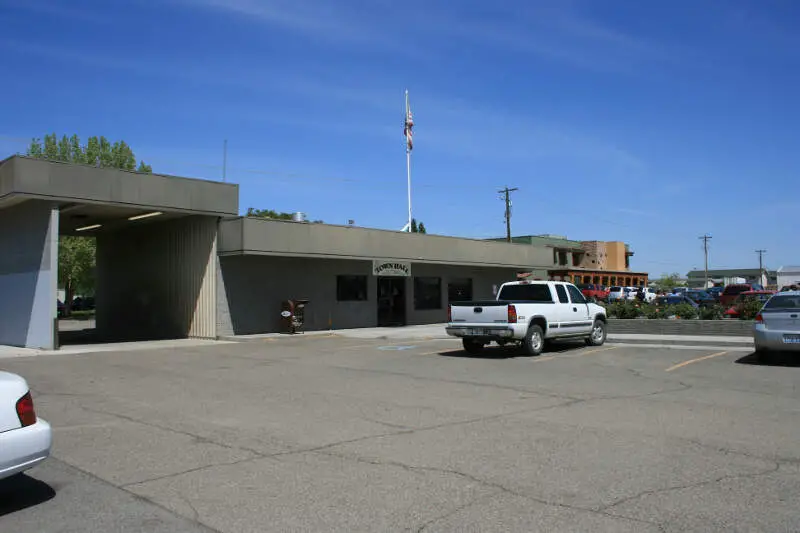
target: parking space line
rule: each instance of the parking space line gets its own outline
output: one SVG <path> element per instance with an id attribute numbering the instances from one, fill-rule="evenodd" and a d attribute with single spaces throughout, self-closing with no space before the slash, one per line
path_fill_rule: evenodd
<path id="1" fill-rule="evenodd" d="M 674 365 L 670 367 L 665 370 L 666 372 L 670 372 L 688 365 L 706 360 L 713 358 L 719 357 L 730 352 L 727 351 L 722 351 L 716 353 L 688 360 Z"/>
<path id="2" fill-rule="evenodd" d="M 580 357 L 596 353 L 614 350 L 618 348 L 618 346 L 613 346 L 609 347 L 599 348 L 596 349 L 574 353 L 574 357 Z M 561 352 L 561 353 L 550 355 L 544 356 L 540 356 L 530 360 L 533 362 L 544 361 L 559 358 L 566 358 L 565 355 L 569 355 L 571 352 Z"/>

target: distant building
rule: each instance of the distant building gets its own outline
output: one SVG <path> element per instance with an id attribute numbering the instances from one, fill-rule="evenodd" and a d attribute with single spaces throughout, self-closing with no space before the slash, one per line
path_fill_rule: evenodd
<path id="1" fill-rule="evenodd" d="M 648 274 L 643 272 L 632 272 L 630 268 L 630 258 L 635 254 L 626 243 L 615 241 L 582 241 L 570 240 L 565 236 L 549 234 L 512 237 L 512 242 L 516 243 L 548 248 L 552 250 L 552 267 L 547 270 L 548 279 L 569 281 L 582 284 L 592 283 L 605 285 L 644 286 L 648 284 Z M 499 238 L 494 240 L 501 241 L 506 239 Z"/>
<path id="2" fill-rule="evenodd" d="M 756 283 L 769 286 L 778 285 L 778 275 L 776 271 L 772 270 L 765 270 L 763 280 L 761 271 L 757 268 L 747 268 L 743 269 L 734 269 L 708 270 L 709 285 L 720 286 L 724 286 L 732 283 L 736 283 L 743 279 L 745 283 Z M 694 270 L 687 273 L 688 287 L 703 287 L 705 282 L 706 270 Z"/>
<path id="3" fill-rule="evenodd" d="M 777 284 L 779 289 L 785 286 L 795 284 L 800 285 L 800 266 L 782 266 L 777 271 Z"/>

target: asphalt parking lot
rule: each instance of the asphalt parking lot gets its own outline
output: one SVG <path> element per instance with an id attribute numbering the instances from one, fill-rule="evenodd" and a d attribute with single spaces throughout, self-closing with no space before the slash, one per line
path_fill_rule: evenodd
<path id="1" fill-rule="evenodd" d="M 23 477 L 0 483 L 0 531 L 28 532 L 205 531 L 236 532 L 291 531 L 796 531 L 800 530 L 800 369 L 790 359 L 759 366 L 747 351 L 651 348 L 640 346 L 559 346 L 534 359 L 496 348 L 479 357 L 468 357 L 454 340 L 386 340 L 309 336 L 255 342 L 137 351 L 53 355 L 0 359 L 0 368 L 24 375 L 33 386 L 38 413 L 53 424 L 55 441 L 52 458 Z"/>

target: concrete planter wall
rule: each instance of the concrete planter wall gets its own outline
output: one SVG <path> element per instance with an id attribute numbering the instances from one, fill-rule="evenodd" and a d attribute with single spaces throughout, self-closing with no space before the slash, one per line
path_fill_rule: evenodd
<path id="1" fill-rule="evenodd" d="M 753 322 L 744 320 L 685 320 L 677 319 L 673 320 L 665 319 L 623 319 L 609 318 L 608 323 L 608 334 L 615 334 L 695 335 L 726 336 L 748 336 L 752 335 Z"/>

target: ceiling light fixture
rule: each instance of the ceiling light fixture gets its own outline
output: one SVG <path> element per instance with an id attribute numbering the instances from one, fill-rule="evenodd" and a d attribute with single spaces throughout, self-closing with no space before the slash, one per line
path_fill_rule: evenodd
<path id="1" fill-rule="evenodd" d="M 82 227 L 77 228 L 74 230 L 80 232 L 82 231 L 86 231 L 102 227 L 102 224 L 92 224 L 94 225 L 90 225 Z"/>
<path id="2" fill-rule="evenodd" d="M 128 219 L 129 221 L 133 221 L 152 217 L 159 216 L 163 214 L 162 212 L 150 212 L 152 213 L 147 213 L 130 217 Z"/>

